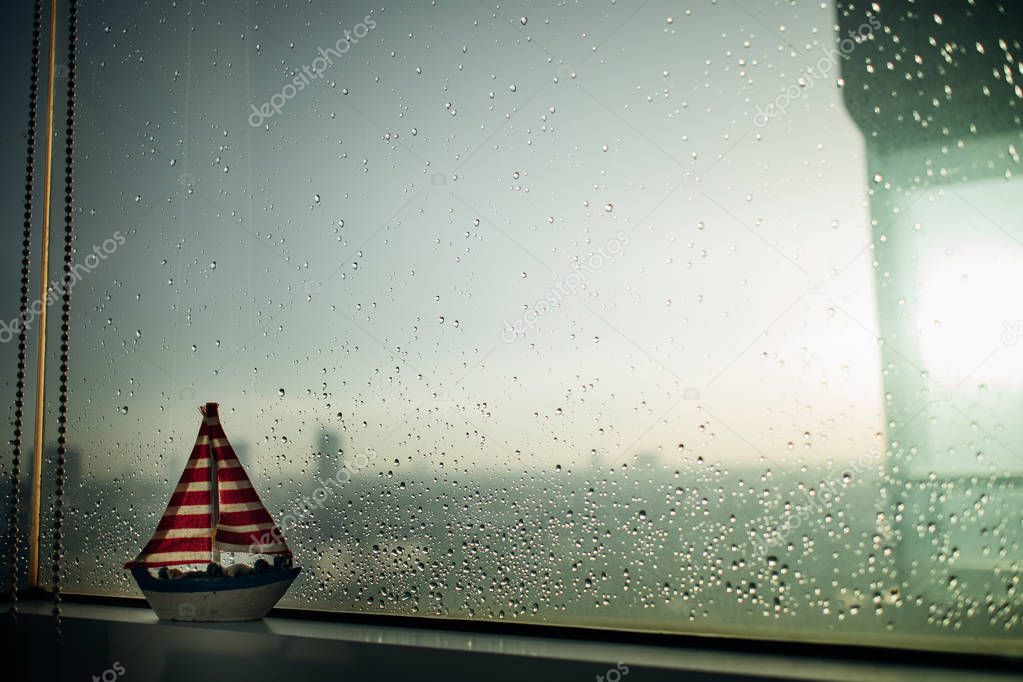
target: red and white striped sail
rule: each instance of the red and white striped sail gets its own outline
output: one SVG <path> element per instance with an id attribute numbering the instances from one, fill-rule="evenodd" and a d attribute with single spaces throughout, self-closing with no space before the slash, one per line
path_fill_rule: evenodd
<path id="1" fill-rule="evenodd" d="M 210 452 L 207 423 L 204 419 L 190 457 L 153 536 L 135 559 L 127 564 L 126 568 L 137 566 L 160 566 L 208 562 L 212 552 L 212 516 Z"/>
<path id="2" fill-rule="evenodd" d="M 227 438 L 220 421 L 216 403 L 208 403 L 205 422 L 209 428 L 209 436 L 216 465 L 217 481 L 219 492 L 219 509 L 215 539 L 218 549 L 225 551 L 236 551 L 269 554 L 290 554 L 289 548 L 271 516 L 262 503 Z"/>
<path id="3" fill-rule="evenodd" d="M 263 505 L 228 440 L 220 422 L 217 403 L 208 403 L 203 410 L 204 417 L 196 442 L 182 475 L 154 535 L 136 558 L 127 564 L 126 569 L 138 566 L 152 567 L 209 562 L 213 556 L 214 540 L 218 550 L 267 554 L 291 554 L 282 534 Z M 216 484 L 214 489 L 211 473 L 211 453 L 215 464 Z M 212 504 L 212 490 L 218 491 L 216 508 Z"/>

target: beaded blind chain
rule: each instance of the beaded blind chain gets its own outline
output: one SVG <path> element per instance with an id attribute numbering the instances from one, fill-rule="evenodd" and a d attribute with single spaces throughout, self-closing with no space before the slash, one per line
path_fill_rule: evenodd
<path id="1" fill-rule="evenodd" d="M 63 514 L 67 436 L 70 325 L 73 252 L 73 164 L 78 4 L 77 0 L 69 0 L 67 67 L 65 179 L 65 217 L 62 301 L 58 418 L 58 444 L 55 477 L 53 567 L 53 611 L 59 635 L 61 626 L 61 567 L 63 536 Z"/>
<path id="2" fill-rule="evenodd" d="M 41 35 L 42 5 L 41 0 L 35 0 L 33 8 L 33 23 L 30 74 L 29 104 L 23 230 L 17 358 L 17 367 L 10 480 L 9 537 L 10 574 L 11 588 L 9 610 L 12 619 L 17 617 L 17 590 L 19 582 L 20 535 L 20 484 L 24 412 L 26 365 L 26 342 L 29 313 L 29 299 L 34 181 Z"/>

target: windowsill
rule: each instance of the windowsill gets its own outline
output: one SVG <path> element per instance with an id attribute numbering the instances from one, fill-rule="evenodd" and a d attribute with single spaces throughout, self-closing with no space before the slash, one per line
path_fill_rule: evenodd
<path id="1" fill-rule="evenodd" d="M 630 677 L 640 682 L 679 678 L 720 679 L 871 680 L 875 682 L 906 679 L 961 680 L 965 678 L 991 680 L 1019 679 L 1016 675 L 967 669 L 934 668 L 912 663 L 913 652 L 893 664 L 894 656 L 877 660 L 849 661 L 799 655 L 721 651 L 690 646 L 672 646 L 566 639 L 554 637 L 482 633 L 456 630 L 330 622 L 293 618 L 269 617 L 261 621 L 241 623 L 161 623 L 148 608 L 71 603 L 62 606 L 66 641 L 82 645 L 63 647 L 72 654 L 66 669 L 101 672 L 118 660 L 127 671 L 145 669 L 149 679 L 176 680 L 191 656 L 196 665 L 208 666 L 217 659 L 230 670 L 236 663 L 254 671 L 296 671 L 296 680 L 316 669 L 332 678 L 351 670 L 353 679 L 394 679 L 396 674 L 416 670 L 417 679 L 513 679 L 565 679 L 568 674 L 581 681 L 606 672 L 620 662 L 630 667 Z M 22 627 L 31 632 L 24 646 L 46 647 L 52 642 L 51 603 L 39 599 L 19 602 Z M 46 660 L 42 652 L 28 660 Z"/>

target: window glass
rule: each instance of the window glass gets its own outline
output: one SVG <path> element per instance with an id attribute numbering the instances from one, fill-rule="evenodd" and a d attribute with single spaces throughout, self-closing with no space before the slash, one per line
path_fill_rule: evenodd
<path id="1" fill-rule="evenodd" d="M 158 520 L 198 429 L 198 404 L 219 401 L 228 435 L 305 570 L 281 605 L 313 609 L 989 651 L 1020 650 L 1023 437 L 1015 413 L 1023 380 L 1019 174 L 1020 11 L 995 4 L 937 3 L 935 11 L 897 3 L 581 3 L 278 3 L 94 2 L 82 10 L 76 179 L 77 259 L 84 267 L 74 290 L 72 426 L 67 561 L 69 591 L 136 596 L 122 563 L 136 554 Z"/>

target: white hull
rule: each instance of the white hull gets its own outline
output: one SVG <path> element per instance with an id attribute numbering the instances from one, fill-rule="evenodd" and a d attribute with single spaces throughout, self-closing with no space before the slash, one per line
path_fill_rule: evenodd
<path id="1" fill-rule="evenodd" d="M 161 620 L 200 622 L 224 622 L 258 620 L 265 616 L 287 591 L 297 574 L 298 569 L 292 569 L 271 577 L 272 582 L 232 589 L 234 581 L 244 581 L 244 578 L 190 579 L 166 579 L 159 581 L 172 583 L 173 590 L 153 589 L 152 578 L 140 582 L 140 587 L 150 606 Z M 229 589 L 202 589 L 195 591 L 186 591 L 191 580 L 210 586 L 215 579 Z"/>

